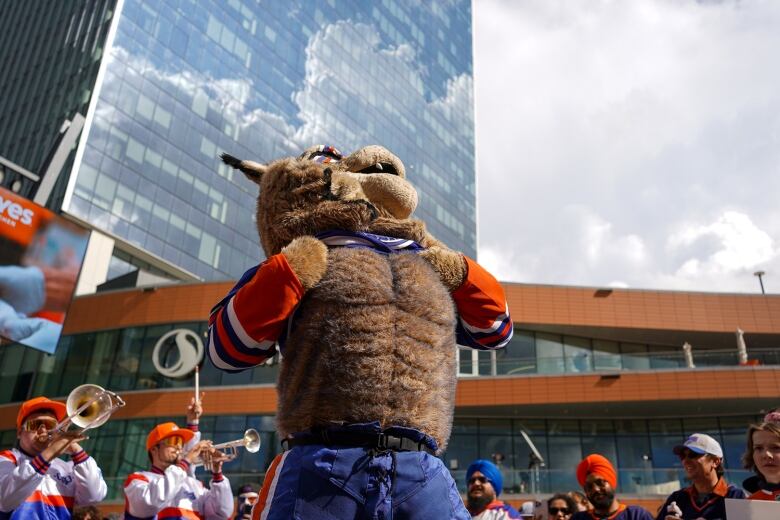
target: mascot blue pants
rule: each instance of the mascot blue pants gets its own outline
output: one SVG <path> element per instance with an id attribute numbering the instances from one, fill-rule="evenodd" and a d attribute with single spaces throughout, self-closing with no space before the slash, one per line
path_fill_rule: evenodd
<path id="1" fill-rule="evenodd" d="M 451 475 L 440 459 L 431 454 L 436 448 L 436 441 L 416 430 L 405 428 L 390 428 L 381 433 L 377 422 L 325 430 L 314 435 L 304 434 L 290 440 L 291 449 L 276 457 L 268 471 L 253 518 L 266 520 L 313 519 L 364 519 L 368 520 L 411 519 L 470 519 Z M 382 439 L 377 447 L 358 447 L 339 444 L 347 439 L 356 440 L 358 444 L 371 443 L 371 439 Z M 314 443 L 323 440 L 331 441 L 326 444 Z"/>

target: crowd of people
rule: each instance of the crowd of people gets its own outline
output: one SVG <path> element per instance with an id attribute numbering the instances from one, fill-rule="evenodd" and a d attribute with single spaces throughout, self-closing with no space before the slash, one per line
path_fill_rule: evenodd
<path id="1" fill-rule="evenodd" d="M 577 479 L 584 492 L 556 493 L 544 503 L 531 501 L 524 502 L 519 511 L 499 499 L 503 484 L 501 472 L 495 464 L 486 460 L 477 460 L 467 470 L 467 492 L 466 505 L 473 518 L 481 520 L 503 520 L 525 518 L 537 520 L 543 518 L 560 520 L 727 520 L 726 499 L 748 499 L 780 502 L 780 412 L 775 411 L 766 415 L 762 423 L 750 426 L 747 433 L 747 446 L 741 462 L 745 468 L 753 471 L 754 475 L 743 482 L 741 487 L 728 483 L 724 477 L 724 455 L 720 444 L 711 436 L 701 433 L 693 433 L 681 444 L 673 448 L 674 454 L 678 456 L 690 485 L 672 493 L 654 514 L 641 507 L 621 503 L 616 497 L 618 486 L 618 473 L 607 458 L 599 454 L 592 454 L 584 458 L 576 468 Z M 777 517 L 780 518 L 780 504 Z"/>
<path id="2" fill-rule="evenodd" d="M 523 503 L 519 510 L 501 500 L 503 478 L 499 467 L 489 460 L 475 460 L 466 471 L 467 489 L 465 504 L 472 518 L 483 520 L 534 519 L 547 518 L 555 520 L 722 520 L 727 518 L 725 499 L 780 501 L 780 412 L 775 411 L 748 429 L 746 450 L 742 459 L 743 466 L 755 473 L 738 487 L 725 481 L 723 468 L 724 456 L 720 443 L 708 435 L 696 432 L 672 450 L 680 460 L 690 485 L 672 493 L 654 515 L 639 506 L 623 504 L 617 499 L 618 475 L 612 463 L 599 453 L 584 458 L 575 469 L 582 491 L 555 494 L 544 503 L 531 501 Z M 82 448 L 83 432 L 62 430 L 57 427 L 66 415 L 65 404 L 39 396 L 22 404 L 17 415 L 17 442 L 15 447 L 0 452 L 0 519 L 76 519 L 90 520 L 121 517 L 103 517 L 95 506 L 106 497 L 107 487 L 96 461 Z M 125 519 L 162 518 L 250 519 L 253 508 L 262 495 L 250 486 L 242 487 L 235 503 L 229 480 L 221 473 L 225 455 L 214 448 L 210 441 L 201 440 L 198 425 L 202 410 L 202 396 L 197 401 L 194 397 L 187 409 L 187 426 L 182 428 L 171 422 L 159 424 L 150 431 L 145 442 L 150 469 L 131 473 L 124 482 Z M 195 478 L 195 470 L 205 459 L 212 475 L 206 486 Z"/>

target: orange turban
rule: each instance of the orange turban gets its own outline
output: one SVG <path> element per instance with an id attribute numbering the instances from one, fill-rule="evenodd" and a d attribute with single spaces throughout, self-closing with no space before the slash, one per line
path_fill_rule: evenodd
<path id="1" fill-rule="evenodd" d="M 580 485 L 584 487 L 586 479 L 589 474 L 596 474 L 609 482 L 613 489 L 617 487 L 617 474 L 613 466 L 608 459 L 601 455 L 597 454 L 591 454 L 582 460 L 577 467 L 577 478 Z"/>

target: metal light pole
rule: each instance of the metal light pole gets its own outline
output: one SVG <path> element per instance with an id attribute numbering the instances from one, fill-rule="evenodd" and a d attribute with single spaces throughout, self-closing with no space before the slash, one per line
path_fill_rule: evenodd
<path id="1" fill-rule="evenodd" d="M 762 277 L 766 274 L 765 271 L 758 271 L 753 274 L 758 277 L 760 284 L 762 294 L 765 294 L 765 291 L 763 283 Z"/>

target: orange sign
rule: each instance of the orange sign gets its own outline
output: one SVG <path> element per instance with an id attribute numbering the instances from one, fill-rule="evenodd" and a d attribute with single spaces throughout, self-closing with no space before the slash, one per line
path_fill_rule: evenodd
<path id="1" fill-rule="evenodd" d="M 42 223 L 47 222 L 53 216 L 52 212 L 10 191 L 0 188 L 0 235 L 25 247 L 30 244 L 35 233 Z"/>

